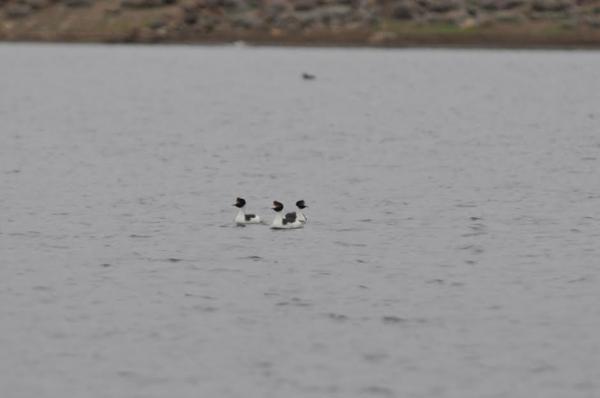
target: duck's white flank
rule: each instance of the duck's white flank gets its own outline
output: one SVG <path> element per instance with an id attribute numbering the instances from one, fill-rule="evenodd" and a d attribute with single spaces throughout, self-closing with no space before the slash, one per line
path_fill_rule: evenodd
<path id="1" fill-rule="evenodd" d="M 235 223 L 239 225 L 250 224 L 260 224 L 262 221 L 260 217 L 260 216 L 252 214 L 246 214 L 241 208 L 235 218 Z"/>
<path id="2" fill-rule="evenodd" d="M 296 212 L 297 216 L 297 220 L 302 223 L 306 223 L 307 219 L 305 215 L 300 211 L 300 210 Z"/>
<path id="3" fill-rule="evenodd" d="M 287 217 L 284 217 L 281 213 L 277 213 L 271 225 L 271 229 L 291 229 L 302 228 L 304 225 L 304 223 L 300 222 L 297 218 L 293 220 Z"/>

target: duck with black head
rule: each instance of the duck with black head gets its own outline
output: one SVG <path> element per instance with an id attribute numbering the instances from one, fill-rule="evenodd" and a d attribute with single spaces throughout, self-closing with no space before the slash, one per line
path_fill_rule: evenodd
<path id="1" fill-rule="evenodd" d="M 233 205 L 239 209 L 238 213 L 234 220 L 237 225 L 256 224 L 261 224 L 261 219 L 258 215 L 254 214 L 245 213 L 244 208 L 246 204 L 245 199 L 238 197 Z"/>
<path id="2" fill-rule="evenodd" d="M 295 215 L 296 219 L 303 224 L 305 224 L 307 220 L 307 217 L 303 214 L 302 210 L 308 207 L 305 202 L 304 200 L 300 200 L 296 202 L 296 205 L 298 209 L 298 211 L 291 213 L 287 213 L 285 217 L 288 218 L 288 217 L 292 217 Z"/>
<path id="3" fill-rule="evenodd" d="M 284 207 L 282 203 L 277 201 L 273 201 L 273 205 L 272 209 L 277 213 L 271 225 L 271 229 L 294 229 L 301 228 L 305 225 L 298 218 L 295 212 L 285 214 L 285 217 L 282 212 Z"/>

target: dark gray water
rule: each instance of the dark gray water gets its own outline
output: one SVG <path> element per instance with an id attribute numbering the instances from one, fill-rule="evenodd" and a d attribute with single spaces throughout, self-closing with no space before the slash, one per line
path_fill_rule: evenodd
<path id="1" fill-rule="evenodd" d="M 307 49 L 0 45 L 0 392 L 6 398 L 55 397 L 457 397 L 598 397 L 600 393 L 600 176 L 600 52 Z M 235 196 L 245 196 L 251 210 L 270 220 L 273 198 L 290 205 L 298 199 L 307 200 L 309 224 L 303 230 L 273 231 L 264 226 L 233 227 Z M 316 81 L 301 80 L 302 72 L 315 73 Z"/>

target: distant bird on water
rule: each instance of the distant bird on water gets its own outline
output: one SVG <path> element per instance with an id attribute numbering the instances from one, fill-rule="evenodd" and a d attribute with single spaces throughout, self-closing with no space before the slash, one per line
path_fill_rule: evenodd
<path id="1" fill-rule="evenodd" d="M 309 207 L 305 204 L 305 200 L 300 200 L 295 203 L 298 209 L 298 211 L 297 212 L 289 213 L 286 214 L 286 218 L 290 217 L 290 218 L 295 216 L 297 220 L 303 224 L 306 223 L 307 219 L 305 215 L 304 215 L 302 211 L 303 209 Z"/>
<path id="2" fill-rule="evenodd" d="M 317 77 L 315 75 L 311 74 L 304 72 L 306 73 L 302 73 L 302 78 L 305 80 L 313 80 Z"/>
<path id="3" fill-rule="evenodd" d="M 273 201 L 273 205 L 272 209 L 276 212 L 276 216 L 271 225 L 271 229 L 292 229 L 301 228 L 305 225 L 297 218 L 296 212 L 286 214 L 285 217 L 281 214 L 284 207 L 282 203 L 277 201 Z"/>
<path id="4" fill-rule="evenodd" d="M 235 222 L 237 225 L 254 224 L 258 224 L 262 222 L 259 216 L 254 214 L 246 214 L 244 210 L 246 203 L 245 199 L 238 197 L 233 205 L 234 206 L 239 208 L 238 214 L 235 218 Z"/>

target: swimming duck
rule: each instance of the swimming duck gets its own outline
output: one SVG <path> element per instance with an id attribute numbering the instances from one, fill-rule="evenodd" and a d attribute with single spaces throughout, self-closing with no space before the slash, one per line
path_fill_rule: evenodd
<path id="1" fill-rule="evenodd" d="M 236 199 L 236 203 L 232 205 L 239 208 L 237 216 L 235 218 L 235 222 L 237 225 L 254 224 L 258 224 L 262 222 L 259 216 L 254 214 L 246 214 L 244 211 L 244 207 L 246 203 L 245 199 L 238 197 Z"/>
<path id="2" fill-rule="evenodd" d="M 273 201 L 273 205 L 272 209 L 276 212 L 276 216 L 271 225 L 271 229 L 289 229 L 302 228 L 304 224 L 298 220 L 297 216 L 295 212 L 286 214 L 284 218 L 282 211 L 284 207 L 282 203 L 277 201 Z"/>
<path id="3" fill-rule="evenodd" d="M 297 212 L 291 213 L 287 213 L 285 217 L 287 218 L 289 217 L 291 218 L 294 214 L 298 221 L 304 224 L 307 220 L 306 216 L 300 211 L 309 206 L 306 205 L 304 200 L 300 200 L 296 202 L 296 205 L 299 210 Z"/>

